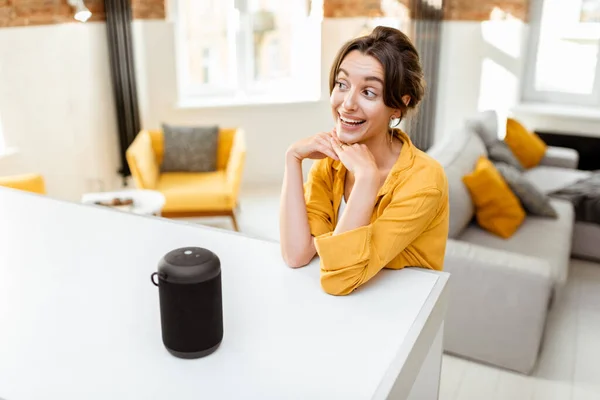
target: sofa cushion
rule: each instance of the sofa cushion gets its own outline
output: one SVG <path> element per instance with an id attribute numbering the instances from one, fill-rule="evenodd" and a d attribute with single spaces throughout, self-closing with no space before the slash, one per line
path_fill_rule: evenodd
<path id="1" fill-rule="evenodd" d="M 508 145 L 502 141 L 498 141 L 487 147 L 490 160 L 497 162 L 503 162 L 511 166 L 521 172 L 525 172 L 525 169 L 520 162 L 515 156 L 512 152 Z"/>
<path id="2" fill-rule="evenodd" d="M 161 172 L 214 172 L 217 168 L 217 156 L 219 133 L 219 126 L 174 126 L 163 123 L 164 145 L 164 153 L 161 168 Z"/>
<path id="3" fill-rule="evenodd" d="M 499 133 L 498 114 L 493 110 L 487 110 L 485 111 L 479 112 L 473 116 L 467 119 L 465 123 L 468 129 L 472 130 L 480 137 L 487 148 L 500 139 Z"/>
<path id="4" fill-rule="evenodd" d="M 158 182 L 156 189 L 164 195 L 166 201 L 162 212 L 181 212 L 202 210 L 203 211 L 219 211 L 232 209 L 234 205 L 233 194 L 226 184 L 226 175 L 224 171 L 216 171 L 218 172 L 200 173 L 166 173 L 162 174 Z"/>
<path id="5" fill-rule="evenodd" d="M 502 239 L 473 224 L 467 227 L 459 239 L 467 242 L 497 249 L 510 251 L 520 254 L 542 258 L 548 261 L 554 281 L 561 285 L 566 282 L 571 248 L 571 243 L 574 221 L 574 212 L 572 204 L 565 201 L 552 199 L 551 203 L 558 215 L 558 219 L 551 219 L 533 216 L 528 216 L 514 235 L 508 239 Z"/>
<path id="6" fill-rule="evenodd" d="M 499 116 L 495 110 L 487 110 L 479 112 L 466 120 L 465 126 L 480 137 L 484 144 L 490 160 L 495 161 L 505 162 L 522 171 L 524 171 L 523 167 L 508 145 L 503 140 L 505 135 L 507 119 Z"/>
<path id="7" fill-rule="evenodd" d="M 507 118 L 506 134 L 504 141 L 508 146 L 524 168 L 528 169 L 537 166 L 544 157 L 546 152 L 547 146 L 537 134 L 526 129 L 523 125 L 513 118 Z"/>
<path id="8" fill-rule="evenodd" d="M 545 154 L 539 165 L 567 168 L 571 169 L 575 169 L 578 167 L 579 159 L 579 154 L 577 150 L 570 148 L 561 147 L 553 146 L 548 146 Z"/>
<path id="9" fill-rule="evenodd" d="M 579 221 L 575 223 L 572 244 L 572 255 L 579 257 L 589 259 L 596 261 L 600 261 L 600 246 L 597 245 L 600 243 L 600 225 L 592 223 L 584 222 Z"/>
<path id="10" fill-rule="evenodd" d="M 557 214 L 550 203 L 550 198 L 540 190 L 532 183 L 518 170 L 512 166 L 501 162 L 496 162 L 495 165 L 499 172 L 507 183 L 512 191 L 519 199 L 528 214 L 552 218 L 557 218 Z"/>
<path id="11" fill-rule="evenodd" d="M 490 160 L 483 156 L 481 156 L 474 171 L 464 176 L 462 181 L 466 184 L 475 205 L 477 222 L 483 228 L 492 233 L 504 238 L 510 238 L 522 223 L 525 218 L 526 214 L 519 201 L 505 181 Z"/>
<path id="12" fill-rule="evenodd" d="M 483 155 L 487 155 L 484 144 L 480 138 L 469 129 L 464 128 L 455 131 L 444 140 L 435 144 L 427 153 L 439 162 L 444 168 L 447 178 L 449 186 L 450 219 L 449 224 L 449 237 L 454 238 L 458 236 L 473 218 L 475 210 L 469 193 L 465 185 L 462 180 L 463 176 L 471 172 L 474 168 L 479 157 Z"/>
<path id="13" fill-rule="evenodd" d="M 548 194 L 564 188 L 573 184 L 580 180 L 590 177 L 592 172 L 588 171 L 557 167 L 545 166 L 539 166 L 525 171 L 525 177 L 543 193 Z"/>

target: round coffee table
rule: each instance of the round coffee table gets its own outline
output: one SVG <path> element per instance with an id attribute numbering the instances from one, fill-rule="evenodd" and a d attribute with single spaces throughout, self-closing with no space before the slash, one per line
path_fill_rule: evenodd
<path id="1" fill-rule="evenodd" d="M 81 202 L 85 204 L 111 208 L 118 210 L 144 215 L 153 215 L 160 216 L 163 207 L 165 203 L 165 198 L 163 194 L 157 191 L 142 189 L 132 189 L 130 190 L 125 190 L 109 192 L 105 192 L 87 193 L 82 196 Z"/>

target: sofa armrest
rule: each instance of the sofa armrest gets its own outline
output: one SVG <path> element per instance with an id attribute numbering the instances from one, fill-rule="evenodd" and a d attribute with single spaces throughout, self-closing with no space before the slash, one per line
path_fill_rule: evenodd
<path id="1" fill-rule="evenodd" d="M 579 153 L 574 149 L 569 148 L 552 146 L 548 146 L 544 157 L 541 161 L 539 165 L 558 167 L 573 169 L 577 169 L 579 161 Z"/>
<path id="2" fill-rule="evenodd" d="M 0 177 L 0 186 L 7 187 L 19 190 L 40 194 L 46 194 L 45 181 L 42 175 L 35 173 L 28 173 L 24 174 L 2 177 Z"/>
<path id="3" fill-rule="evenodd" d="M 236 203 L 238 196 L 240 189 L 246 153 L 245 133 L 240 127 L 234 137 L 231 149 L 226 168 L 226 183 L 227 187 L 232 194 L 232 197 Z M 235 208 L 236 204 L 231 205 Z"/>
<path id="4" fill-rule="evenodd" d="M 449 289 L 449 305 L 445 328 L 445 351 L 524 373 L 530 373 L 535 366 L 543 333 L 553 286 L 550 267 L 545 260 L 500 250 L 485 247 L 458 240 L 448 240 L 444 269 L 451 274 Z"/>
<path id="5" fill-rule="evenodd" d="M 160 175 L 160 167 L 157 162 L 155 153 L 153 149 L 151 137 L 148 131 L 141 131 L 136 137 L 132 143 L 128 148 L 126 152 L 126 159 L 137 189 L 155 189 Z"/>

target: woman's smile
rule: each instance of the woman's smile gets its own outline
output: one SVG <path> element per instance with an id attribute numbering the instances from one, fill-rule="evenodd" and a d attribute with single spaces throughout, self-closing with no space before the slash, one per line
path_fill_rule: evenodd
<path id="1" fill-rule="evenodd" d="M 335 120 L 338 137 L 344 143 L 366 143 L 376 138 L 384 137 L 388 131 L 390 116 L 394 110 L 386 106 L 383 100 L 384 72 L 381 63 L 372 56 L 362 54 L 358 51 L 352 51 L 345 58 L 340 67 L 330 99 L 333 113 Z"/>

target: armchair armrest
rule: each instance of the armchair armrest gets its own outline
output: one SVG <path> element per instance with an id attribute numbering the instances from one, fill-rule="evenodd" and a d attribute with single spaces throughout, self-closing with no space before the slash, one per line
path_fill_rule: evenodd
<path id="1" fill-rule="evenodd" d="M 144 189 L 155 189 L 160 173 L 160 169 L 156 159 L 152 145 L 152 141 L 149 132 L 145 131 L 141 131 L 136 137 L 126 152 L 126 159 L 137 188 Z"/>
<path id="2" fill-rule="evenodd" d="M 548 146 L 546 153 L 544 157 L 541 161 L 539 165 L 558 167 L 573 169 L 577 169 L 579 160 L 579 153 L 574 149 L 569 148 L 552 146 Z"/>
<path id="3" fill-rule="evenodd" d="M 237 202 L 245 161 L 246 152 L 245 133 L 240 127 L 235 134 L 226 168 L 226 185 L 233 195 L 234 201 Z M 235 202 L 232 207 L 236 207 Z"/>
<path id="4" fill-rule="evenodd" d="M 444 269 L 451 274 L 449 289 L 449 305 L 445 328 L 445 351 L 524 373 L 530 373 L 536 362 L 545 325 L 546 318 L 553 287 L 550 267 L 545 260 L 501 250 L 494 249 L 456 240 L 448 240 Z"/>
<path id="5" fill-rule="evenodd" d="M 19 190 L 35 193 L 42 194 L 46 194 L 45 181 L 43 177 L 39 174 L 33 173 L 29 173 L 27 174 L 23 174 L 5 177 L 0 177 L 0 186 L 7 187 Z"/>

